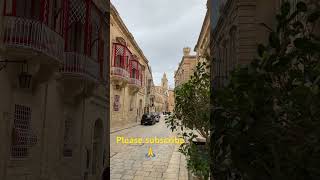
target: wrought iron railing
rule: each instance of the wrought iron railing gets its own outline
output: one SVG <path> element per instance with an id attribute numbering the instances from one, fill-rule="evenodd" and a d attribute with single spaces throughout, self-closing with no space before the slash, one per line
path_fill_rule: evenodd
<path id="1" fill-rule="evenodd" d="M 40 22 L 35 20 L 18 17 L 11 17 L 7 16 L 3 18 L 4 22 L 4 28 L 3 35 L 2 39 L 5 46 L 14 47 L 18 47 L 34 49 L 35 51 L 39 51 L 53 58 L 62 63 L 64 59 L 64 39 L 57 33 L 44 24 Z"/>
<path id="2" fill-rule="evenodd" d="M 98 81 L 99 79 L 99 64 L 89 57 L 85 55 L 73 52 L 66 52 L 65 58 L 66 57 L 64 65 L 60 68 L 60 72 L 66 74 L 66 73 L 69 74 L 73 75 L 84 76 L 91 79 L 95 81 Z"/>

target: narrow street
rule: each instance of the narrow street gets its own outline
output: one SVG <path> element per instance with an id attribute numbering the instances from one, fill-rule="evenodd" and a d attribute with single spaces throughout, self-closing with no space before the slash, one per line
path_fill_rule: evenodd
<path id="1" fill-rule="evenodd" d="M 123 136 L 126 138 L 146 138 L 150 137 L 165 138 L 173 137 L 174 135 L 166 126 L 163 115 L 162 117 L 161 115 L 160 122 L 152 126 L 145 126 L 139 125 L 131 128 L 116 132 L 111 134 L 110 140 L 111 154 L 111 179 L 114 180 L 120 179 L 149 180 L 149 179 L 158 180 L 162 179 L 166 180 L 187 180 L 187 171 L 185 167 L 186 163 L 183 155 L 178 150 L 179 145 L 173 144 L 138 144 L 140 145 L 132 144 L 126 144 L 116 143 L 117 136 Z M 151 147 L 156 157 L 150 158 L 146 156 L 150 147 Z"/>

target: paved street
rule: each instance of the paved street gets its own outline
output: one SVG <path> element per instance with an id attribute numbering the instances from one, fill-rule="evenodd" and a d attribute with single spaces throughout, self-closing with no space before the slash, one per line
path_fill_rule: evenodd
<path id="1" fill-rule="evenodd" d="M 177 151 L 179 145 L 171 144 L 128 144 L 116 144 L 116 136 L 123 136 L 129 138 L 144 138 L 151 137 L 164 138 L 173 137 L 174 135 L 166 126 L 164 122 L 164 117 L 161 117 L 160 122 L 152 126 L 143 126 L 139 125 L 131 128 L 116 132 L 111 134 L 111 179 L 114 180 L 120 179 L 149 180 L 185 180 L 187 179 L 187 171 L 185 167 L 186 162 L 183 155 Z M 146 156 L 151 145 L 155 158 L 150 158 Z"/>

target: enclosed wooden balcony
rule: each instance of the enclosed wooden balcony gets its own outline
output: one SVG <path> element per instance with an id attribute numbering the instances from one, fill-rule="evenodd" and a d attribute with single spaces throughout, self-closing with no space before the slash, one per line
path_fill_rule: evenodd
<path id="1" fill-rule="evenodd" d="M 129 89 L 130 92 L 135 93 L 139 91 L 142 87 L 142 81 L 143 77 L 142 66 L 136 59 L 132 59 L 130 62 L 130 77 L 128 85 Z"/>
<path id="2" fill-rule="evenodd" d="M 129 78 L 129 73 L 125 68 L 121 67 L 111 67 L 111 72 L 112 80 L 117 81 L 121 81 L 128 82 Z"/>
<path id="3" fill-rule="evenodd" d="M 140 80 L 135 78 L 130 78 L 128 85 L 130 89 L 130 87 L 133 88 L 139 89 L 143 86 L 140 85 L 142 85 Z"/>
<path id="4" fill-rule="evenodd" d="M 64 57 L 64 41 L 63 37 L 41 22 L 37 20 L 22 18 L 24 17 L 4 16 L 3 36 L 1 39 L 5 47 L 6 47 L 5 56 L 11 59 L 30 59 L 34 61 L 39 64 L 54 64 L 58 65 L 63 63 Z"/>
<path id="5" fill-rule="evenodd" d="M 129 69 L 129 59 L 130 59 L 132 55 L 130 51 L 126 46 L 126 45 L 118 43 L 113 43 L 113 56 L 111 64 L 111 80 L 112 84 L 116 87 L 122 88 L 122 87 L 126 86 L 129 81 L 130 76 Z"/>

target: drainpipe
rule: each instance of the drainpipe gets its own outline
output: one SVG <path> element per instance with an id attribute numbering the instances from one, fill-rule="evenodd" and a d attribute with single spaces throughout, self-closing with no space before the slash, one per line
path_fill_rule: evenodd
<path id="1" fill-rule="evenodd" d="M 42 127 L 41 138 L 42 136 L 41 148 L 42 156 L 40 166 L 40 177 L 41 179 L 45 179 L 46 177 L 46 169 L 47 165 L 46 163 L 48 159 L 47 144 L 48 144 L 47 140 L 46 131 L 46 118 L 47 106 L 48 88 L 48 84 L 45 85 L 44 93 L 43 112 L 42 116 L 43 124 L 42 122 Z"/>
<path id="2" fill-rule="evenodd" d="M 0 5 L 0 37 L 2 37 L 2 33 L 4 28 L 4 24 L 3 19 L 4 21 L 3 15 L 4 17 L 4 12 L 2 12 L 4 9 L 4 0 L 1 0 Z M 3 42 L 1 40 L 0 45 L 0 52 L 3 52 L 4 50 Z"/>
<path id="3" fill-rule="evenodd" d="M 6 179 L 7 169 L 7 162 L 9 159 L 10 145 L 11 145 L 9 139 L 10 141 L 10 136 L 9 136 L 11 128 L 8 127 L 12 127 L 10 125 L 10 115 L 8 112 L 4 112 L 1 114 L 3 117 L 3 121 L 2 138 L 0 138 L 4 140 L 4 145 L 1 153 L 3 162 L 0 163 L 3 165 L 1 165 L 3 169 L 0 174 L 1 179 Z M 2 176 L 1 174 L 2 172 Z"/>
<path id="4" fill-rule="evenodd" d="M 80 143 L 80 167 L 82 170 L 83 164 L 83 156 L 82 152 L 83 148 L 84 130 L 85 113 L 85 96 L 82 96 L 83 100 L 82 101 L 82 112 L 81 133 L 80 138 L 81 136 Z M 91 165 L 90 161 L 89 164 L 88 173 L 89 175 Z M 92 150 L 89 150 L 89 152 L 92 152 Z M 85 173 L 81 171 L 81 174 Z M 88 157 L 92 157 L 91 155 Z M 86 87 L 85 90 L 86 92 Z M 85 167 L 84 169 L 86 169 Z"/>

